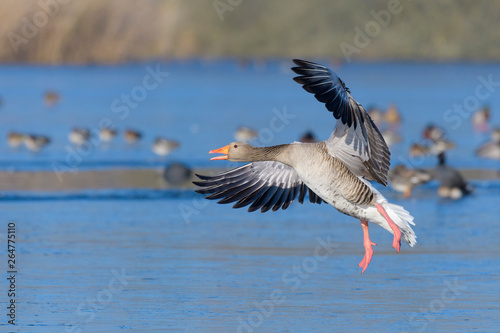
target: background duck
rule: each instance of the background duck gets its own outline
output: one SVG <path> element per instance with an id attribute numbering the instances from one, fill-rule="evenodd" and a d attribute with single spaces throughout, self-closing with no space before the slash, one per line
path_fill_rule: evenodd
<path id="1" fill-rule="evenodd" d="M 241 126 L 235 131 L 234 136 L 237 141 L 244 142 L 249 142 L 254 139 L 258 137 L 258 133 L 257 131 L 247 127 L 243 126 Z"/>
<path id="2" fill-rule="evenodd" d="M 180 145 L 177 141 L 169 140 L 166 139 L 161 137 L 158 137 L 154 142 L 152 148 L 153 152 L 158 155 L 161 156 L 166 156 L 179 147 Z"/>
<path id="3" fill-rule="evenodd" d="M 379 128 L 383 126 L 385 121 L 384 116 L 385 115 L 383 111 L 377 107 L 375 106 L 371 106 L 367 109 L 368 111 L 367 112 L 370 117 L 377 127 L 379 127 Z"/>
<path id="4" fill-rule="evenodd" d="M 40 151 L 43 147 L 47 146 L 51 141 L 50 137 L 39 135 L 25 135 L 24 138 L 24 143 L 27 149 L 32 150 L 30 151 L 36 152 Z"/>
<path id="5" fill-rule="evenodd" d="M 409 154 L 411 157 L 424 156 L 430 154 L 430 148 L 427 146 L 422 144 L 414 143 L 410 146 L 409 150 Z"/>
<path id="6" fill-rule="evenodd" d="M 491 116 L 491 110 L 489 106 L 484 106 L 484 107 L 476 111 L 473 115 L 471 119 L 473 126 L 474 131 L 482 133 L 487 132 L 489 129 L 489 123 Z"/>
<path id="7" fill-rule="evenodd" d="M 44 95 L 45 104 L 50 107 L 55 106 L 60 100 L 61 99 L 59 93 L 58 93 L 54 91 L 47 91 Z"/>
<path id="8" fill-rule="evenodd" d="M 108 142 L 112 141 L 115 136 L 116 138 L 117 132 L 117 131 L 113 129 L 107 128 L 102 128 L 99 133 L 100 138 L 102 142 Z"/>
<path id="9" fill-rule="evenodd" d="M 401 123 L 401 118 L 400 113 L 396 105 L 394 104 L 390 104 L 385 113 L 384 118 L 385 122 L 392 128 L 397 128 Z"/>
<path id="10" fill-rule="evenodd" d="M 124 132 L 124 140 L 129 144 L 133 144 L 139 141 L 142 137 L 142 133 L 138 131 L 131 129 L 126 129 Z"/>
<path id="11" fill-rule="evenodd" d="M 68 138 L 71 143 L 75 145 L 82 145 L 87 142 L 90 138 L 90 132 L 88 129 L 82 128 L 73 128 L 69 134 Z"/>
<path id="12" fill-rule="evenodd" d="M 446 164 L 445 157 L 445 153 L 441 152 L 438 156 L 438 163 L 437 167 L 433 170 L 433 176 L 440 184 L 438 188 L 438 195 L 441 197 L 453 199 L 459 199 L 465 195 L 472 193 L 472 187 L 468 185 L 468 184 L 464 177 L 457 170 L 450 166 Z"/>
<path id="13" fill-rule="evenodd" d="M 13 148 L 18 148 L 23 142 L 24 136 L 22 133 L 16 132 L 9 132 L 7 135 L 7 141 L 9 146 Z"/>
<path id="14" fill-rule="evenodd" d="M 167 183 L 173 186 L 178 186 L 183 184 L 191 179 L 192 175 L 192 170 L 187 166 L 181 163 L 177 162 L 173 162 L 168 165 L 165 169 L 163 173 L 164 178 Z"/>
<path id="15" fill-rule="evenodd" d="M 317 140 L 313 132 L 311 131 L 307 131 L 300 137 L 299 141 L 303 143 L 316 143 L 317 141 Z"/>
<path id="16" fill-rule="evenodd" d="M 446 134 L 446 132 L 440 127 L 436 126 L 432 124 L 428 124 L 424 129 L 422 133 L 423 138 L 435 142 L 445 140 Z"/>
<path id="17" fill-rule="evenodd" d="M 492 132 L 491 133 L 491 141 L 484 144 L 476 150 L 476 155 L 483 158 L 494 159 L 498 160 L 499 158 L 500 160 L 500 128 L 494 128 Z"/>
<path id="18" fill-rule="evenodd" d="M 396 132 L 395 131 L 386 129 L 382 133 L 382 135 L 385 141 L 389 147 L 390 147 L 395 144 L 402 142 L 403 138 Z"/>
<path id="19" fill-rule="evenodd" d="M 446 139 L 446 132 L 440 127 L 431 124 L 425 127 L 422 133 L 423 138 L 427 140 L 427 144 L 411 144 L 409 152 L 410 156 L 435 155 L 437 155 L 441 153 L 455 148 L 456 147 L 455 143 L 450 141 Z"/>
<path id="20" fill-rule="evenodd" d="M 388 180 L 391 187 L 395 190 L 403 193 L 403 197 L 410 198 L 412 189 L 420 185 L 428 182 L 432 179 L 432 175 L 428 172 L 424 170 L 418 169 L 410 169 L 405 166 L 400 164 L 393 168 L 389 170 L 388 175 Z"/>

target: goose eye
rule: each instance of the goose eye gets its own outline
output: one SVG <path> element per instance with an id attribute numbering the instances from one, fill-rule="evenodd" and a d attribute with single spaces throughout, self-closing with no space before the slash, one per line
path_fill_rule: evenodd
<path id="1" fill-rule="evenodd" d="M 234 144 L 234 148 L 237 148 L 239 146 L 235 145 Z"/>

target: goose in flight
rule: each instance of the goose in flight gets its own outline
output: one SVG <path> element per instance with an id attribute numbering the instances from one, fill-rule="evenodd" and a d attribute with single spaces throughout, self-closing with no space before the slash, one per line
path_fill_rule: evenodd
<path id="1" fill-rule="evenodd" d="M 221 199 L 218 203 L 235 203 L 233 209 L 250 205 L 248 211 L 260 210 L 264 212 L 271 210 L 286 209 L 298 197 L 298 202 L 303 203 L 305 195 L 309 191 L 309 202 L 318 204 L 325 202 L 332 205 L 340 212 L 359 219 L 363 230 L 365 254 L 359 265 L 364 273 L 370 262 L 373 254 L 373 244 L 369 237 L 368 222 L 375 223 L 393 234 L 393 246 L 399 253 L 401 237 L 412 247 L 416 242 L 416 236 L 410 225 L 414 225 L 412 216 L 402 207 L 388 202 L 379 191 L 374 188 L 369 181 L 373 180 L 386 186 L 390 157 L 388 148 L 380 132 L 362 106 L 354 100 L 344 82 L 332 71 L 322 65 L 307 61 L 295 59 L 294 63 L 298 66 L 291 69 L 300 76 L 294 78 L 306 91 L 315 95 L 316 99 L 324 104 L 337 120 L 334 130 L 327 140 L 315 143 L 295 143 L 266 147 L 255 147 L 246 143 L 236 142 L 209 152 L 224 154 L 210 160 L 225 160 L 251 163 L 215 176 L 196 175 L 202 180 L 193 183 L 201 188 L 196 192 L 207 195 L 206 199 Z"/>

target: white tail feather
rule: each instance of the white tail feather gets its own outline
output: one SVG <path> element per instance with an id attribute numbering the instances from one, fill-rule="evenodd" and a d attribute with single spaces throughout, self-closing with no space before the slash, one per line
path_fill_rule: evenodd
<path id="1" fill-rule="evenodd" d="M 416 225 L 413 221 L 413 216 L 401 206 L 387 202 L 383 202 L 382 205 L 386 211 L 389 216 L 399 228 L 405 239 L 412 248 L 416 243 L 416 239 L 417 237 L 410 225 Z"/>

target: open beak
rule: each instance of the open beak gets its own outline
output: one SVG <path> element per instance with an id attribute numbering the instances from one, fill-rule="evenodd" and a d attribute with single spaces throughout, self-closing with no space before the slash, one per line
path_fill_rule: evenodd
<path id="1" fill-rule="evenodd" d="M 209 153 L 219 153 L 224 154 L 223 156 L 219 156 L 211 158 L 210 160 L 227 160 L 228 158 L 229 145 L 228 145 L 221 148 L 209 151 Z"/>

